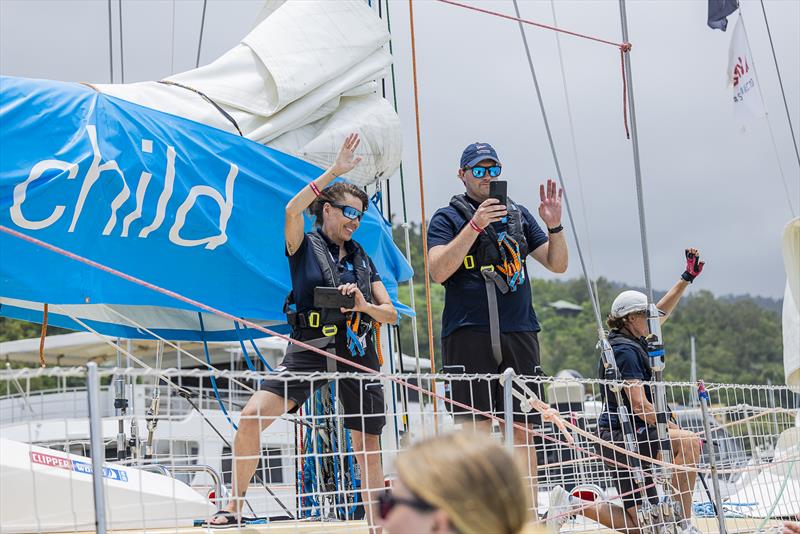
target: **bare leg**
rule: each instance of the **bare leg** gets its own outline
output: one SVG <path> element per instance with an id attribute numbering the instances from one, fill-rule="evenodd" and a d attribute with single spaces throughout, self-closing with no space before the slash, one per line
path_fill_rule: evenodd
<path id="1" fill-rule="evenodd" d="M 632 507 L 626 510 L 619 506 L 612 505 L 608 503 L 600 503 L 585 508 L 578 512 L 585 517 L 601 524 L 613 530 L 629 534 L 638 534 L 639 530 L 636 515 L 636 508 Z"/>
<path id="2" fill-rule="evenodd" d="M 239 516 L 241 511 L 245 494 L 256 469 L 261 452 L 260 435 L 276 418 L 281 416 L 297 404 L 293 401 L 267 391 L 256 391 L 250 399 L 242 411 L 238 429 L 235 435 L 233 449 L 233 469 L 232 488 L 233 494 L 225 510 Z M 213 518 L 210 522 L 218 524 L 225 523 L 222 519 Z"/>
<path id="3" fill-rule="evenodd" d="M 513 432 L 514 436 L 515 454 L 518 464 L 522 469 L 523 477 L 530 480 L 530 488 L 532 503 L 532 510 L 538 511 L 538 465 L 536 451 L 533 441 L 533 437 L 530 432 L 514 427 Z M 528 425 L 529 428 L 533 429 L 533 425 Z"/>
<path id="4" fill-rule="evenodd" d="M 691 466 L 697 466 L 701 456 L 701 449 L 699 437 L 691 431 L 679 429 L 669 429 L 669 435 L 675 463 L 680 465 Z M 675 471 L 672 478 L 672 485 L 678 489 L 684 519 L 690 519 L 692 514 L 692 496 L 696 481 L 696 472 Z"/>
<path id="5" fill-rule="evenodd" d="M 368 523 L 371 527 L 379 523 L 379 511 L 377 503 L 378 495 L 384 490 L 385 486 L 380 447 L 379 436 L 351 430 L 353 448 L 362 474 L 362 482 L 366 491 L 362 490 L 361 495 Z"/>

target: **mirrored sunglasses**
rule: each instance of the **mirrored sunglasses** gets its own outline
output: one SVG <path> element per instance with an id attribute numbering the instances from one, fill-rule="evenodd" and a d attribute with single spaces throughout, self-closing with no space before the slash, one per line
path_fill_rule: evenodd
<path id="1" fill-rule="evenodd" d="M 500 176 L 502 168 L 498 165 L 488 167 L 483 167 L 477 166 L 471 168 L 472 174 L 474 178 L 479 179 L 483 179 L 488 171 L 490 177 L 494 178 Z"/>
<path id="2" fill-rule="evenodd" d="M 330 203 L 334 207 L 340 209 L 345 217 L 352 220 L 356 220 L 356 219 L 360 221 L 364 214 L 363 212 L 351 206 L 340 204 Z"/>

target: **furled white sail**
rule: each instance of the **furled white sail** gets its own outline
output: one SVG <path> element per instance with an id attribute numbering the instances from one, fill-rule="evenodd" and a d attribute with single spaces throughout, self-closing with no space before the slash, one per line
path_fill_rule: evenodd
<path id="1" fill-rule="evenodd" d="M 365 159 L 346 179 L 358 185 L 365 185 L 380 177 L 389 177 L 399 166 L 402 148 L 399 118 L 390 104 L 377 94 L 377 80 L 386 75 L 392 59 L 385 47 L 390 37 L 383 23 L 363 0 L 298 0 L 272 1 L 267 2 L 259 17 L 261 21 L 238 45 L 208 65 L 169 77 L 165 81 L 179 83 L 182 87 L 152 81 L 128 84 L 94 84 L 98 91 L 238 134 L 230 119 L 202 96 L 184 87 L 199 91 L 210 99 L 234 120 L 245 137 L 324 167 L 332 162 L 344 137 L 353 130 L 361 134 L 362 142 L 357 152 Z"/>
<path id="2" fill-rule="evenodd" d="M 787 278 L 783 307 L 783 335 L 784 359 L 786 383 L 795 391 L 800 393 L 800 216 L 789 222 L 784 230 L 782 242 L 783 257 Z"/>

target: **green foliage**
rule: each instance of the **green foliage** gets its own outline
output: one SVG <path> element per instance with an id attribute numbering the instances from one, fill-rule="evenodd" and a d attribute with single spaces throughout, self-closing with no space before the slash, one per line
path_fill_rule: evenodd
<path id="1" fill-rule="evenodd" d="M 749 297 L 716 297 L 708 291 L 694 291 L 690 289 L 663 328 L 667 358 L 665 375 L 668 380 L 690 380 L 690 338 L 695 335 L 696 341 L 698 377 L 710 382 L 765 384 L 769 379 L 773 383 L 784 383 L 780 315 Z M 596 349 L 597 329 L 584 279 L 566 280 L 532 280 L 534 306 L 542 327 L 540 339 L 543 367 L 546 373 L 553 374 L 563 369 L 573 369 L 588 377 L 596 376 L 598 353 Z M 412 224 L 408 231 L 415 274 L 415 292 L 420 352 L 421 357 L 428 358 L 427 320 L 423 272 L 422 243 L 419 226 Z M 434 348 L 438 365 L 440 365 L 440 338 L 444 291 L 442 286 L 431 282 L 431 303 L 433 320 Z M 604 319 L 614 297 L 621 291 L 623 285 L 600 278 L 596 283 L 602 313 Z M 575 316 L 558 315 L 547 303 L 563 299 L 582 306 L 583 310 Z M 401 344 L 405 354 L 413 354 L 411 320 L 403 317 L 401 325 Z M 395 226 L 394 236 L 401 249 L 405 250 L 404 230 Z M 408 285 L 402 284 L 400 290 L 400 301 L 410 303 Z"/>

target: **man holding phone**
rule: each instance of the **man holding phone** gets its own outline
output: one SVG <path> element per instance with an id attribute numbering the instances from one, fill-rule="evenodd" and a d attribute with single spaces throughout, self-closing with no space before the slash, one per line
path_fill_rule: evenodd
<path id="1" fill-rule="evenodd" d="M 465 193 L 453 197 L 449 205 L 438 210 L 432 217 L 428 231 L 430 278 L 445 286 L 445 303 L 442 319 L 442 354 L 444 371 L 454 373 L 499 374 L 510 366 L 519 375 L 534 376 L 542 374 L 537 334 L 540 328 L 533 306 L 526 262 L 528 254 L 553 273 L 564 273 L 568 264 L 568 251 L 561 224 L 562 192 L 551 179 L 540 187 L 539 215 L 547 230 L 546 234 L 527 209 L 506 197 L 504 188 L 492 184 L 501 183 L 502 165 L 495 149 L 487 143 L 472 143 L 463 151 L 457 175 L 465 188 Z M 503 395 L 498 380 L 489 384 L 455 380 L 451 386 L 451 398 L 480 410 L 503 413 Z M 455 412 L 456 419 L 471 421 L 477 429 L 490 430 L 491 420 Z M 533 485 L 536 478 L 536 454 L 530 447 L 526 458 Z M 515 429 L 514 444 L 524 446 L 529 444 L 528 433 Z M 516 398 L 514 403 L 515 421 L 527 422 Z"/>

